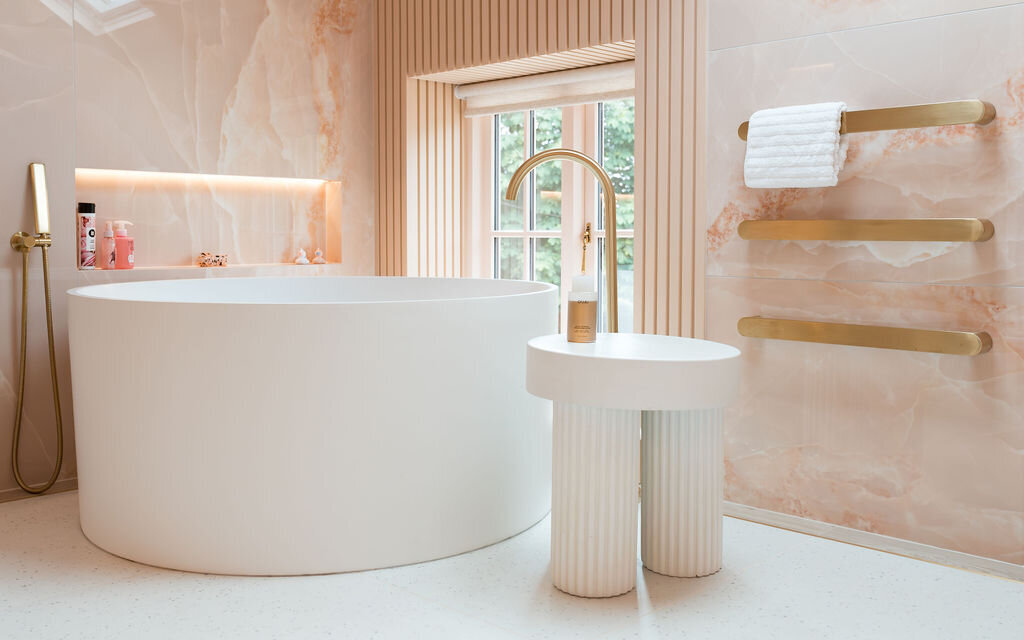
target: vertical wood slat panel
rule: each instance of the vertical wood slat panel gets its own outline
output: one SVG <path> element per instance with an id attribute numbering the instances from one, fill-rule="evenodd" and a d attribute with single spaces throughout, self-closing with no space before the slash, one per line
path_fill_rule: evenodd
<path id="1" fill-rule="evenodd" d="M 659 90 L 658 83 L 658 30 L 659 8 L 655 2 L 647 2 L 644 29 L 646 56 L 644 69 L 646 84 L 644 93 L 640 96 L 645 112 L 645 129 L 636 133 L 644 138 L 644 151 L 643 166 L 637 170 L 642 171 L 645 177 L 645 207 L 642 213 L 645 219 L 645 232 L 642 275 L 642 284 L 649 293 L 645 297 L 646 303 L 643 309 L 643 333 L 656 333 L 659 304 L 658 293 L 658 270 L 657 238 L 660 231 L 658 223 L 658 148 L 659 138 L 657 134 L 660 124 L 657 111 Z"/>
<path id="2" fill-rule="evenodd" d="M 390 273 L 397 275 L 406 275 L 408 271 L 405 260 L 408 250 L 404 207 L 408 199 L 408 181 L 402 178 L 403 172 L 408 165 L 408 149 L 406 142 L 409 138 L 409 125 L 405 108 L 408 103 L 408 83 L 406 79 L 407 61 L 409 57 L 409 40 L 413 32 L 406 17 L 408 12 L 404 8 L 398 11 L 400 27 L 398 31 L 400 35 L 399 58 L 391 68 L 396 75 L 390 82 L 398 97 L 394 102 L 389 126 L 393 128 L 397 125 L 399 132 L 398 139 L 394 143 L 398 150 L 392 166 L 396 184 L 392 185 L 395 195 L 393 205 L 397 216 L 392 216 L 390 248 L 391 248 Z"/>
<path id="3" fill-rule="evenodd" d="M 704 1 L 696 2 L 693 51 L 695 72 L 693 92 L 695 107 L 695 117 L 694 154 L 695 160 L 694 183 L 693 248 L 692 326 L 692 336 L 700 338 L 705 337 L 705 307 L 704 303 L 706 258 L 706 165 L 707 107 L 705 99 L 707 75 L 706 52 L 708 48 L 707 36 L 708 20 L 708 3 Z"/>
<path id="4" fill-rule="evenodd" d="M 409 51 L 404 60 L 408 75 L 415 76 L 616 42 L 635 39 L 635 3 L 642 0 L 415 0 L 379 0 L 377 17 L 385 19 L 385 25 L 378 25 L 379 49 L 395 48 L 396 27 L 401 23 L 408 27 Z"/>
<path id="5" fill-rule="evenodd" d="M 423 17 L 423 22 L 419 23 L 422 26 L 420 30 L 424 39 L 426 44 L 424 58 L 428 68 L 435 69 L 439 67 L 437 59 L 437 47 L 439 40 L 435 35 L 437 28 L 437 18 L 438 0 L 427 0 L 416 4 L 424 5 L 425 13 Z"/>
<path id="6" fill-rule="evenodd" d="M 426 266 L 418 275 L 436 275 L 436 255 L 432 250 L 436 248 L 437 238 L 436 210 L 437 212 L 435 171 L 438 160 L 438 147 L 436 139 L 437 130 L 436 87 L 435 83 L 422 82 L 426 96 L 420 108 L 425 115 L 426 126 L 421 130 L 421 134 L 425 134 L 426 160 L 419 168 L 423 185 L 422 190 L 425 196 L 419 216 L 422 225 L 426 226 L 425 243 L 419 248 L 425 258 L 420 262 Z"/>
<path id="7" fill-rule="evenodd" d="M 511 24 L 511 16 L 509 4 L 511 0 L 498 0 L 498 4 L 497 13 L 498 17 L 494 25 L 497 30 L 498 47 L 497 49 L 499 59 L 507 59 L 509 54 L 509 47 L 510 37 L 514 30 Z"/>
<path id="8" fill-rule="evenodd" d="M 538 50 L 537 41 L 540 36 L 537 32 L 539 27 L 538 22 L 538 8 L 537 4 L 538 0 L 525 0 L 526 20 L 526 47 L 525 51 L 520 52 L 521 57 L 528 57 L 536 55 Z"/>
<path id="9" fill-rule="evenodd" d="M 383 124 L 387 118 L 380 113 L 387 113 L 386 103 L 388 93 L 382 81 L 387 77 L 382 68 L 384 57 L 378 46 L 375 59 L 376 84 L 376 107 L 375 124 L 377 136 L 376 169 L 377 174 L 376 187 L 376 202 L 378 211 L 375 217 L 375 237 L 376 241 L 375 260 L 375 273 L 384 273 L 383 263 L 386 253 L 383 248 L 385 235 L 383 225 L 388 219 L 389 208 L 386 203 L 386 187 L 387 181 L 383 178 L 390 175 L 386 168 L 388 154 L 392 148 L 388 136 L 391 129 Z M 375 4 L 375 20 L 377 42 L 382 42 L 384 25 L 388 24 L 384 14 L 386 3 L 382 0 Z"/>
<path id="10" fill-rule="evenodd" d="M 696 41 L 697 25 L 697 1 L 683 4 L 682 28 L 678 36 L 683 69 L 680 77 L 683 120 L 683 128 L 680 144 L 682 148 L 683 192 L 684 201 L 680 210 L 689 214 L 682 216 L 681 261 L 677 268 L 683 276 L 676 293 L 680 300 L 676 335 L 693 335 L 693 292 L 695 235 L 694 220 L 696 216 L 695 199 L 694 195 L 697 190 L 696 176 L 698 159 L 695 153 L 695 142 L 697 119 L 696 73 L 697 69 Z"/>
<path id="11" fill-rule="evenodd" d="M 479 60 L 483 60 L 490 59 L 491 19 L 491 5 L 490 0 L 479 3 L 480 16 L 477 27 L 480 35 L 480 49 Z"/>
<path id="12" fill-rule="evenodd" d="M 656 253 L 659 288 L 658 294 L 661 301 L 655 320 L 657 324 L 656 333 L 667 334 L 669 330 L 668 317 L 677 311 L 678 299 L 672 295 L 671 281 L 673 275 L 670 260 L 670 240 L 672 233 L 671 225 L 673 218 L 678 219 L 679 212 L 672 212 L 669 191 L 674 179 L 679 173 L 679 167 L 670 165 L 671 139 L 666 139 L 662 133 L 673 130 L 680 124 L 673 116 L 669 100 L 671 79 L 669 72 L 673 62 L 671 54 L 673 27 L 671 6 L 676 0 L 659 0 L 657 31 L 660 60 L 657 78 L 657 131 L 659 135 L 657 184 L 658 188 L 655 214 L 658 218 L 658 232 Z M 663 48 L 663 43 L 669 45 Z"/>
<path id="13" fill-rule="evenodd" d="M 638 0 L 630 16 L 624 7 L 624 23 L 631 20 L 636 39 L 636 242 L 634 306 L 642 316 L 634 324 L 642 332 L 702 337 L 703 333 L 703 270 L 704 136 L 705 106 L 701 103 L 704 78 L 706 11 L 705 0 Z"/>
<path id="14" fill-rule="evenodd" d="M 579 25 L 579 0 L 568 0 L 566 3 L 566 49 L 573 49 L 578 48 L 579 36 L 578 23 Z"/>
<path id="15" fill-rule="evenodd" d="M 462 240 L 464 235 L 463 206 L 463 107 L 450 86 L 407 79 L 420 75 L 609 43 L 612 36 L 621 41 L 634 39 L 633 0 L 378 0 L 376 7 L 377 58 L 376 63 L 378 201 L 376 268 L 381 275 L 460 275 L 463 270 Z"/>
<path id="16" fill-rule="evenodd" d="M 397 102 L 401 95 L 401 89 L 397 86 L 400 76 L 399 71 L 395 68 L 398 63 L 395 50 L 387 53 L 386 65 L 388 76 L 389 89 L 387 111 L 389 116 L 388 120 L 394 121 L 394 117 L 398 112 Z M 401 273 L 395 269 L 395 226 L 396 220 L 392 218 L 387 221 L 387 229 L 386 234 L 388 263 L 387 267 L 390 273 Z M 398 156 L 401 152 L 401 147 L 395 148 L 395 143 L 401 145 L 401 140 L 393 140 L 388 160 L 388 175 L 397 175 L 401 168 L 398 162 Z M 394 185 L 389 185 L 388 206 L 393 210 L 398 209 L 400 197 L 396 197 Z M 388 22 L 395 20 L 396 0 L 388 0 Z M 394 132 L 390 132 L 389 136 L 394 136 Z"/>
<path id="17" fill-rule="evenodd" d="M 692 180 L 687 181 L 686 162 L 683 144 L 686 118 L 684 112 L 684 118 L 680 120 L 668 117 L 668 169 L 670 176 L 681 171 L 683 180 L 670 180 L 666 211 L 668 215 L 666 226 L 669 230 L 665 239 L 667 251 L 667 274 L 666 283 L 669 294 L 666 331 L 671 335 L 681 335 L 682 303 L 681 297 L 683 276 L 689 274 L 689 270 L 683 268 L 683 258 L 686 233 L 683 216 L 679 215 L 683 210 L 683 197 L 692 189 Z M 669 36 L 669 54 L 667 64 L 667 85 L 663 88 L 667 94 L 667 115 L 688 109 L 682 102 L 683 83 L 675 80 L 684 74 L 683 45 L 680 22 L 675 14 L 683 12 L 685 5 L 668 0 L 663 0 Z"/>
<path id="18" fill-rule="evenodd" d="M 591 2 L 585 0 L 581 0 L 578 8 L 579 19 L 576 26 L 578 49 L 587 46 L 590 41 L 589 32 Z"/>
<path id="19" fill-rule="evenodd" d="M 624 0 L 623 5 L 622 40 L 631 40 L 635 39 L 635 19 L 636 11 L 635 2 L 631 0 Z"/>
<path id="20" fill-rule="evenodd" d="M 547 5 L 547 34 L 548 32 L 547 51 L 564 49 L 559 43 L 560 39 L 559 35 L 560 31 L 558 9 L 558 5 L 562 4 L 565 0 L 548 0 Z"/>
<path id="21" fill-rule="evenodd" d="M 646 242 L 648 237 L 647 226 L 646 179 L 645 168 L 650 165 L 646 160 L 647 139 L 646 132 L 646 103 L 647 71 L 649 67 L 647 45 L 650 41 L 646 36 L 646 2 L 639 2 L 636 9 L 635 20 L 637 41 L 636 45 L 635 74 L 635 112 L 634 171 L 634 314 L 634 329 L 639 332 L 646 332 L 646 318 L 649 317 L 647 291 L 648 275 L 646 271 Z"/>

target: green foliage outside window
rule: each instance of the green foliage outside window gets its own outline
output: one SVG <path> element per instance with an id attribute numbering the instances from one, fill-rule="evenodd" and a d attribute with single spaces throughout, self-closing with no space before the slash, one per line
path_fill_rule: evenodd
<path id="1" fill-rule="evenodd" d="M 633 229 L 634 222 L 634 99 L 625 99 L 603 103 L 603 166 L 610 176 L 616 195 L 616 220 L 618 229 Z M 617 258 L 618 264 L 632 266 L 633 262 L 633 243 L 620 241 L 618 245 Z"/>
<path id="2" fill-rule="evenodd" d="M 528 156 L 547 149 L 562 146 L 562 112 L 560 108 L 544 108 L 533 111 L 533 144 L 527 155 L 529 112 L 501 114 L 497 119 L 499 220 L 496 228 L 503 230 L 523 230 L 526 187 L 515 204 L 504 201 L 503 194 L 514 171 Z M 603 165 L 611 177 L 617 196 L 617 228 L 632 229 L 634 221 L 634 102 L 631 98 L 603 103 L 602 155 Z M 535 198 L 534 230 L 555 231 L 560 230 L 562 180 L 560 163 L 546 163 L 534 170 Z M 560 285 L 561 242 L 557 239 L 537 238 L 533 245 L 533 279 Z M 527 277 L 513 263 L 522 264 L 522 242 L 509 239 L 500 242 L 500 277 Z M 616 257 L 621 268 L 633 269 L 633 244 L 631 239 L 620 239 Z"/>

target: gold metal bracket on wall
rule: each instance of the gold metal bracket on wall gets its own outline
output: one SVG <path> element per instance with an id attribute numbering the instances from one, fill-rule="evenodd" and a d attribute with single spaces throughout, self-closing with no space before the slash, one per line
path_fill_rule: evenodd
<path id="1" fill-rule="evenodd" d="M 795 320 L 753 316 L 741 318 L 737 326 L 739 333 L 745 337 L 808 342 L 956 355 L 975 356 L 988 352 L 992 347 L 992 339 L 987 332 L 950 331 Z"/>
<path id="2" fill-rule="evenodd" d="M 37 246 L 52 246 L 52 240 L 48 234 L 42 234 L 35 236 L 28 233 L 19 231 L 14 233 L 10 239 L 11 246 L 14 250 L 23 251 L 28 251 Z"/>
<path id="3" fill-rule="evenodd" d="M 892 219 L 858 220 L 831 219 L 819 220 L 749 220 L 741 222 L 738 228 L 738 237 L 748 240 L 795 240 L 850 241 L 909 241 L 942 242 L 983 242 L 993 237 L 994 227 L 990 220 L 974 218 L 946 218 L 942 219 Z"/>
<path id="4" fill-rule="evenodd" d="M 986 125 L 996 117 L 996 109 L 992 104 L 978 99 L 965 100 L 876 109 L 843 112 L 840 133 L 851 133 L 965 124 Z M 750 121 L 745 121 L 738 127 L 738 134 L 741 139 L 746 140 Z"/>

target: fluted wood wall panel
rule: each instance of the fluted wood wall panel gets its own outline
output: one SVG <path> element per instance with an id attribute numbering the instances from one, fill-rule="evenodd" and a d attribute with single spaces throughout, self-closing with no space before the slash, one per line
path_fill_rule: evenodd
<path id="1" fill-rule="evenodd" d="M 462 275 L 463 163 L 459 161 L 464 123 L 460 105 L 440 79 L 490 77 L 499 68 L 511 74 L 530 72 L 529 63 L 500 64 L 541 56 L 575 52 L 560 58 L 569 67 L 603 62 L 616 43 L 636 44 L 636 153 L 635 328 L 646 333 L 703 336 L 704 238 L 697 230 L 703 228 L 705 108 L 703 98 L 706 40 L 706 0 L 378 0 L 378 163 L 377 270 L 382 275 Z"/>
<path id="2" fill-rule="evenodd" d="M 636 279 L 634 306 L 638 317 L 634 324 L 641 332 L 701 337 L 703 333 L 702 287 L 704 268 L 702 205 L 704 194 L 704 90 L 706 35 L 705 0 L 638 0 L 636 4 L 636 174 L 635 259 Z"/>
<path id="3" fill-rule="evenodd" d="M 408 111 L 406 121 L 416 124 L 408 129 L 406 157 L 411 160 L 407 164 L 407 230 L 405 264 L 407 274 L 425 276 L 456 276 L 461 274 L 462 230 L 461 216 L 462 178 L 462 144 L 463 102 L 455 97 L 453 85 L 417 80 L 407 80 Z"/>
<path id="4" fill-rule="evenodd" d="M 378 204 L 377 227 L 377 272 L 383 275 L 461 275 L 461 163 L 456 160 L 461 148 L 463 117 L 449 85 L 414 78 L 455 70 L 592 47 L 604 57 L 608 51 L 597 46 L 634 39 L 634 0 L 378 0 L 377 5 L 377 134 Z M 566 65 L 577 66 L 608 61 L 601 57 L 589 62 L 586 55 L 566 57 Z"/>

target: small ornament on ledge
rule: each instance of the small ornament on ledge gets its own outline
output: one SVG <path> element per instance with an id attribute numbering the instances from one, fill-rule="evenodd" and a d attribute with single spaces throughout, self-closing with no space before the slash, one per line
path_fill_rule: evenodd
<path id="1" fill-rule="evenodd" d="M 325 264 L 327 262 L 323 256 L 322 250 L 318 248 L 315 252 L 312 261 L 313 264 Z"/>
<path id="2" fill-rule="evenodd" d="M 297 256 L 294 261 L 296 265 L 297 264 L 305 265 L 311 263 L 307 257 L 305 250 L 300 248 Z"/>
<path id="3" fill-rule="evenodd" d="M 228 254 L 213 254 L 209 252 L 203 252 L 198 255 L 197 264 L 200 267 L 226 267 L 228 262 Z"/>

